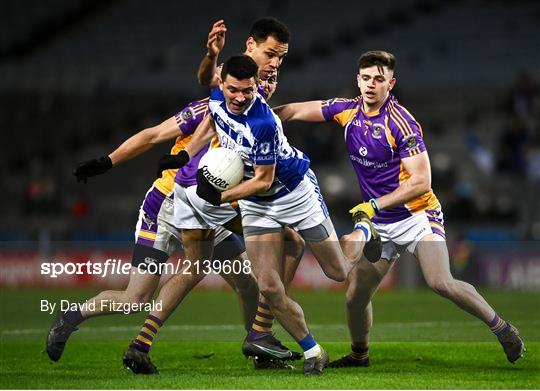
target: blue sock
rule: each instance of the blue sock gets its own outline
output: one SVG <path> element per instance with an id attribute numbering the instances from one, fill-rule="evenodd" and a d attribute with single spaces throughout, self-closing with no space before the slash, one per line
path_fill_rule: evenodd
<path id="1" fill-rule="evenodd" d="M 300 345 L 304 352 L 312 348 L 317 345 L 317 344 L 312 334 L 308 332 L 307 336 L 302 339 L 303 340 L 298 341 L 299 346 Z"/>

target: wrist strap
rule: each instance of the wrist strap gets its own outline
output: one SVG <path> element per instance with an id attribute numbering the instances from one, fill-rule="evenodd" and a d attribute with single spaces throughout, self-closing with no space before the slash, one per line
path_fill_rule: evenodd
<path id="1" fill-rule="evenodd" d="M 369 202 L 372 208 L 374 209 L 375 213 L 378 213 L 380 210 L 380 205 L 377 199 L 375 198 L 373 198 L 369 200 Z"/>

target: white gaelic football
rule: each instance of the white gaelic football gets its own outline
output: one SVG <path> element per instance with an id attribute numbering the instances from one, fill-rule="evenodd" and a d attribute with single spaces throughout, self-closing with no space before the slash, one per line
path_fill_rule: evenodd
<path id="1" fill-rule="evenodd" d="M 199 167 L 208 181 L 219 191 L 224 191 L 240 183 L 244 175 L 244 164 L 239 154 L 229 149 L 220 147 L 209 150 L 200 160 Z"/>

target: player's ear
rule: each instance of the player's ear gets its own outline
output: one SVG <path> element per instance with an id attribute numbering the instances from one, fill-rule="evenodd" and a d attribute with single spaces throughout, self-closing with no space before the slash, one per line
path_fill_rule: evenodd
<path id="1" fill-rule="evenodd" d="M 392 90 L 397 81 L 396 78 L 392 78 L 389 84 L 389 87 L 388 91 Z"/>
<path id="2" fill-rule="evenodd" d="M 218 76 L 217 79 L 218 85 L 221 91 L 223 91 L 223 82 L 221 78 L 221 77 Z"/>
<path id="3" fill-rule="evenodd" d="M 246 43 L 246 50 L 249 54 L 250 53 L 255 49 L 256 43 L 256 42 L 253 37 L 250 36 L 247 40 Z"/>
<path id="4" fill-rule="evenodd" d="M 360 73 L 358 73 L 357 76 L 357 85 L 360 90 L 360 86 L 361 78 Z"/>

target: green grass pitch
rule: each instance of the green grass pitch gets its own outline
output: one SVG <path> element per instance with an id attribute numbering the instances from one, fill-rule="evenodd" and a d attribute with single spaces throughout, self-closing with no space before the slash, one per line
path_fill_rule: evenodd
<path id="1" fill-rule="evenodd" d="M 296 362 L 296 371 L 266 371 L 253 369 L 252 364 L 241 355 L 240 344 L 244 334 L 234 293 L 196 291 L 191 294 L 160 331 L 150 356 L 161 371 L 157 376 L 136 376 L 122 368 L 121 357 L 130 340 L 136 337 L 145 314 L 108 316 L 88 320 L 72 337 L 61 360 L 52 364 L 43 352 L 45 335 L 54 316 L 39 311 L 40 300 L 81 300 L 97 293 L 86 291 L 2 291 L 0 295 L 0 388 L 145 389 L 173 388 L 192 389 L 299 389 L 386 389 L 390 388 L 423 389 L 536 389 L 540 387 L 540 293 L 483 293 L 505 319 L 511 320 L 520 330 L 527 347 L 526 355 L 514 365 L 508 363 L 497 341 L 482 323 L 428 290 L 380 292 L 374 301 L 374 323 L 370 353 L 371 363 L 370 368 L 340 369 L 327 369 L 321 377 L 304 377 L 301 370 L 301 362 Z M 293 292 L 294 296 L 303 307 L 312 332 L 334 359 L 348 352 L 348 339 L 343 292 Z M 291 347 L 298 348 L 284 331 L 276 326 L 276 334 Z"/>

